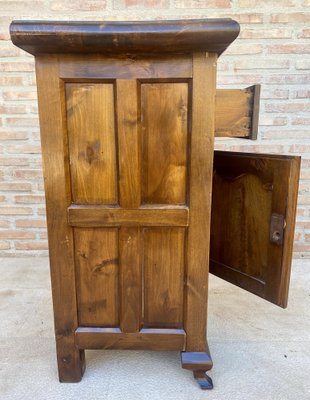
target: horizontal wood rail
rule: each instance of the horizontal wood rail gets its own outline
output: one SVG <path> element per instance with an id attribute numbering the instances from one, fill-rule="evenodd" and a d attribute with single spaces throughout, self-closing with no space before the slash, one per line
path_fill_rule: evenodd
<path id="1" fill-rule="evenodd" d="M 152 350 L 166 350 L 181 351 L 185 349 L 186 337 L 186 332 L 182 329 L 160 329 L 144 328 L 135 333 L 124 333 L 118 328 L 83 327 L 78 327 L 75 333 L 76 339 L 76 345 L 81 349 L 129 349 Z"/>
<path id="2" fill-rule="evenodd" d="M 260 85 L 254 85 L 244 89 L 217 89 L 216 94 L 215 127 L 215 137 L 237 137 L 248 138 L 253 140 L 257 139 L 259 107 L 260 93 Z"/>
<path id="3" fill-rule="evenodd" d="M 189 216 L 189 211 L 187 206 L 162 206 L 143 207 L 135 209 L 125 209 L 114 207 L 91 205 L 72 205 L 68 207 L 68 222 L 70 226 L 85 227 L 126 226 L 188 226 Z"/>

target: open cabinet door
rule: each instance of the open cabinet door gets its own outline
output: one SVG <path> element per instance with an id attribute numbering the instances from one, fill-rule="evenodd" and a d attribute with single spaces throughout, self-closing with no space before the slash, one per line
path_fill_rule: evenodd
<path id="1" fill-rule="evenodd" d="M 214 164 L 210 256 L 210 272 L 221 278 L 284 308 L 287 306 L 288 292 L 292 254 L 300 162 L 300 157 L 215 151 Z"/>

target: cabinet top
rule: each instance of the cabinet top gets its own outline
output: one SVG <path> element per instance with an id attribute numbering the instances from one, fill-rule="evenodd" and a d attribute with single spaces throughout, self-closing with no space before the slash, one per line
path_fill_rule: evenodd
<path id="1" fill-rule="evenodd" d="M 202 19 L 188 20 L 116 22 L 98 21 L 89 22 L 45 21 L 13 21 L 10 26 L 11 41 L 18 47 L 33 55 L 45 54 L 78 53 L 103 53 L 107 54 L 124 53 L 142 53 L 146 54 L 163 53 L 191 53 L 197 51 L 213 52 L 220 54 L 235 40 L 239 33 L 240 27 L 237 22 L 229 18 L 223 19 Z"/>

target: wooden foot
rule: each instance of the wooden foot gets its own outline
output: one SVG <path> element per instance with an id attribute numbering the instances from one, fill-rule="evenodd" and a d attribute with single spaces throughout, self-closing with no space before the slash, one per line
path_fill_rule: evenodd
<path id="1" fill-rule="evenodd" d="M 211 378 L 207 375 L 205 371 L 201 370 L 195 370 L 197 371 L 193 371 L 194 378 L 198 381 L 197 382 L 202 390 L 208 390 L 213 389 L 213 383 Z"/>
<path id="2" fill-rule="evenodd" d="M 201 389 L 205 390 L 212 389 L 213 387 L 212 379 L 205 373 L 212 368 L 213 364 L 210 356 L 208 352 L 181 352 L 181 358 L 182 368 L 192 370 L 194 377 L 197 381 Z"/>
<path id="3" fill-rule="evenodd" d="M 83 374 L 85 370 L 85 354 L 84 350 L 81 350 L 76 347 L 73 338 L 71 340 L 67 340 L 70 338 L 63 338 L 56 344 L 57 350 L 57 358 L 58 366 L 59 382 L 65 382 L 72 383 L 81 381 Z"/>

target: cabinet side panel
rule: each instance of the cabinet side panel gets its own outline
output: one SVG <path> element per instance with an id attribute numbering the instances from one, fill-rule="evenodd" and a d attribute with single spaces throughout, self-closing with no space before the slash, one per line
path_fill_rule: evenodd
<path id="1" fill-rule="evenodd" d="M 185 228 L 145 228 L 143 234 L 143 264 L 144 268 L 143 272 L 144 278 L 144 327 L 179 328 L 183 326 L 183 292 L 184 270 L 184 242 Z"/>
<path id="2" fill-rule="evenodd" d="M 79 326 L 118 326 L 119 319 L 118 314 L 118 235 L 117 228 L 74 228 L 75 248 L 76 270 L 77 288 L 78 310 Z"/>
<path id="3" fill-rule="evenodd" d="M 192 130 L 191 141 L 189 202 L 190 210 L 190 216 L 187 240 L 186 298 L 185 303 L 185 329 L 187 334 L 186 351 L 195 352 L 206 352 L 206 323 L 207 309 L 210 229 L 213 158 L 214 135 L 216 54 L 196 53 L 193 57 Z"/>
<path id="4" fill-rule="evenodd" d="M 78 350 L 75 344 L 74 330 L 78 327 L 74 260 L 74 247 L 72 229 L 67 222 L 67 208 L 71 201 L 70 181 L 68 159 L 68 148 L 65 121 L 65 102 L 64 83 L 59 79 L 58 60 L 57 56 L 36 57 L 36 73 L 37 79 L 41 138 L 47 217 L 47 221 L 51 275 L 57 354 L 60 381 L 80 381 L 84 368 L 84 354 Z"/>
<path id="5" fill-rule="evenodd" d="M 67 119 L 72 187 L 72 201 L 78 204 L 84 203 L 95 204 L 113 204 L 117 203 L 117 179 L 115 133 L 114 85 L 111 83 L 66 83 L 66 90 Z"/>
<path id="6" fill-rule="evenodd" d="M 142 200 L 145 203 L 170 204 L 184 204 L 186 200 L 186 166 L 188 119 L 188 83 L 146 83 L 141 85 L 141 119 L 142 141 Z"/>

